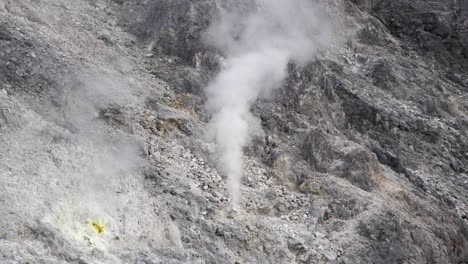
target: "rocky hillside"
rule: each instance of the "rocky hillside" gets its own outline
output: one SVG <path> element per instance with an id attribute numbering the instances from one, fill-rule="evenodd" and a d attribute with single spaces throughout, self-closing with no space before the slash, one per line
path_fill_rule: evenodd
<path id="1" fill-rule="evenodd" d="M 220 168 L 215 144 L 205 138 L 204 132 L 210 117 L 205 108 L 205 89 L 222 69 L 225 53 L 205 43 L 204 31 L 227 10 L 246 12 L 253 9 L 252 1 L 194 0 L 0 0 L 0 231 L 0 263 L 341 263 L 468 263 L 468 0 L 319 0 L 335 29 L 335 40 L 307 63 L 289 62 L 287 79 L 270 97 L 257 100 L 251 108 L 255 116 L 261 119 L 262 130 L 245 150 L 240 209 L 231 211 L 225 176 Z"/>

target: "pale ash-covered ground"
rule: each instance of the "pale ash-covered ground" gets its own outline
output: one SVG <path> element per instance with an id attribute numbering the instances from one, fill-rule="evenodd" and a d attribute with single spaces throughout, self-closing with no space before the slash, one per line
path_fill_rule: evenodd
<path id="1" fill-rule="evenodd" d="M 260 136 L 246 153 L 246 175 L 243 181 L 242 211 L 230 214 L 223 176 L 216 171 L 214 146 L 204 141 L 202 131 L 207 118 L 203 112 L 201 89 L 214 74 L 219 56 L 204 48 L 196 37 L 222 5 L 222 1 L 98 1 L 1 1 L 0 6 L 0 211 L 0 263 L 466 263 L 468 259 L 467 201 L 466 134 L 466 76 L 447 69 L 437 54 L 430 58 L 406 42 L 414 36 L 386 23 L 386 14 L 404 14 L 407 9 L 392 6 L 388 1 L 339 1 L 333 3 L 349 29 L 349 41 L 305 67 L 290 65 L 290 79 L 273 99 L 256 103 L 254 111 L 262 120 L 265 137 Z M 422 23 L 430 24 L 414 37 L 424 37 L 437 47 L 436 36 L 448 34 L 447 29 L 423 16 Z M 440 4 L 434 14 L 446 14 L 452 8 Z M 98 234 L 92 223 L 105 226 L 104 234 Z M 407 23 L 398 16 L 392 20 Z M 199 52 L 204 55 L 200 67 Z M 463 45 L 459 53 L 463 61 Z"/>

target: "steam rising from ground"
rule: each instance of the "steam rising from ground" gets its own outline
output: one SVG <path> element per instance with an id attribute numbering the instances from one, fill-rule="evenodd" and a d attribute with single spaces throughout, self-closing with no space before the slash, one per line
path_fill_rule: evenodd
<path id="1" fill-rule="evenodd" d="M 228 11 L 222 14 L 221 19 L 212 24 L 206 34 L 207 42 L 222 52 L 226 58 L 224 66 L 218 76 L 206 89 L 207 99 L 207 109 L 213 115 L 208 127 L 208 133 L 217 143 L 221 166 L 224 174 L 228 176 L 228 186 L 231 196 L 233 206 L 237 207 L 240 200 L 240 187 L 243 170 L 243 148 L 249 144 L 253 127 L 259 127 L 258 119 L 254 117 L 250 110 L 251 105 L 259 98 L 267 95 L 273 90 L 281 86 L 282 82 L 287 76 L 287 66 L 289 61 L 293 60 L 299 63 L 304 63 L 312 59 L 317 50 L 323 48 L 332 41 L 332 32 L 331 27 L 321 7 L 312 1 L 302 0 L 257 0 L 252 12 Z"/>
<path id="2" fill-rule="evenodd" d="M 0 220 L 0 237 L 19 244 L 36 254 L 47 256 L 53 254 L 62 256 L 79 255 L 87 262 L 94 263 L 127 263 L 119 259 L 123 250 L 140 251 L 150 244 L 140 242 L 141 237 L 151 237 L 154 244 L 163 245 L 170 243 L 161 235 L 167 227 L 172 241 L 178 246 L 178 229 L 159 215 L 164 215 L 164 211 L 159 211 L 157 216 L 154 210 L 163 210 L 150 204 L 153 198 L 146 193 L 138 170 L 145 165 L 140 155 L 138 138 L 127 135 L 103 123 L 100 119 L 100 111 L 109 108 L 121 109 L 125 106 L 137 105 L 139 101 L 133 96 L 127 83 L 117 76 L 107 76 L 103 74 L 82 74 L 73 79 L 69 85 L 74 87 L 67 93 L 64 106 L 55 111 L 51 107 L 48 114 L 40 115 L 14 97 L 0 91 L 0 142 L 4 150 L 0 152 L 0 211 L 7 212 Z M 45 232 L 54 238 L 54 244 L 39 245 L 29 237 L 18 236 L 26 226 L 39 235 Z M 92 229 L 91 222 L 97 222 L 105 227 L 105 232 L 98 234 Z M 26 239 L 30 239 L 28 247 L 21 244 Z M 43 249 L 51 246 L 50 253 Z M 0 244 L 0 251 L 4 250 L 4 244 Z M 28 253 L 24 253 L 24 257 L 28 258 Z M 108 260 L 97 261 L 96 258 Z"/>

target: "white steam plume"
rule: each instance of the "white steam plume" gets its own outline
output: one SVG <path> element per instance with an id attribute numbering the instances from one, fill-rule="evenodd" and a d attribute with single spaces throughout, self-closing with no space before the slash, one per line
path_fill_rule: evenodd
<path id="1" fill-rule="evenodd" d="M 250 110 L 251 105 L 259 98 L 267 95 L 276 88 L 280 87 L 282 82 L 287 76 L 287 66 L 289 61 L 293 60 L 299 63 L 310 61 L 319 49 L 331 44 L 332 38 L 331 25 L 324 14 L 324 10 L 315 1 L 299 0 L 257 0 L 253 11 L 245 13 L 234 11 L 227 11 L 222 14 L 221 19 L 212 24 L 207 31 L 205 36 L 209 44 L 221 51 L 226 58 L 223 68 L 219 74 L 206 89 L 207 99 L 207 109 L 212 115 L 207 131 L 217 144 L 221 167 L 224 174 L 228 176 L 228 186 L 230 193 L 233 207 L 237 207 L 240 201 L 240 187 L 243 170 L 243 148 L 249 144 L 250 140 L 251 129 L 254 125 L 258 125 L 258 119 L 254 117 Z"/>

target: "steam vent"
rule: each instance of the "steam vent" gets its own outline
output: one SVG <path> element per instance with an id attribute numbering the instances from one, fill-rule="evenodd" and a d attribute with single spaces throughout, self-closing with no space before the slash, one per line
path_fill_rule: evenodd
<path id="1" fill-rule="evenodd" d="M 0 264 L 332 264 L 468 264 L 468 0 L 0 0 Z"/>

